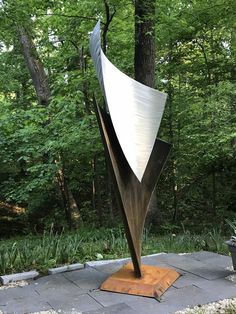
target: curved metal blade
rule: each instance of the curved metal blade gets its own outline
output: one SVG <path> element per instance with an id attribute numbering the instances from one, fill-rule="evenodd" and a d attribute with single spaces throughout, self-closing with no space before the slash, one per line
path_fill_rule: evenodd
<path id="1" fill-rule="evenodd" d="M 101 49 L 100 34 L 100 22 L 98 22 L 93 31 L 90 40 L 90 49 L 92 58 L 94 62 L 98 78 L 107 103 L 114 128 L 118 139 L 124 154 L 131 168 L 138 179 L 141 183 L 146 168 L 152 152 L 163 113 L 167 95 L 161 92 L 144 85 L 127 76 L 114 66 L 106 57 Z"/>

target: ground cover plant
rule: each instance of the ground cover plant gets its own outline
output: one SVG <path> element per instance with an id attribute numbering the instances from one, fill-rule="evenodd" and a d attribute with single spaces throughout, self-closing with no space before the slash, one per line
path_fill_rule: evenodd
<path id="1" fill-rule="evenodd" d="M 122 228 L 119 227 L 111 229 L 106 229 L 102 228 L 93 230 L 83 229 L 78 232 L 63 232 L 57 235 L 51 231 L 42 235 L 33 235 L 5 240 L 0 241 L 0 275 L 6 274 L 34 269 L 36 269 L 43 273 L 47 272 L 48 268 L 73 263 L 101 259 L 110 259 L 121 258 L 130 256 L 128 249 L 127 242 Z M 225 237 L 216 232 L 209 232 L 198 235 L 187 232 L 180 234 L 174 234 L 170 233 L 162 235 L 154 235 L 145 230 L 143 237 L 143 242 L 142 255 L 151 254 L 161 252 L 173 252 L 177 253 L 190 252 L 202 250 L 208 250 L 219 253 L 227 254 L 227 247 L 224 245 Z"/>
<path id="2" fill-rule="evenodd" d="M 233 299 L 228 299 L 222 300 L 218 302 L 214 302 L 209 304 L 204 305 L 200 305 L 196 306 L 193 308 L 187 308 L 187 309 L 175 312 L 174 314 L 235 314 L 236 312 L 236 300 L 235 298 Z"/>

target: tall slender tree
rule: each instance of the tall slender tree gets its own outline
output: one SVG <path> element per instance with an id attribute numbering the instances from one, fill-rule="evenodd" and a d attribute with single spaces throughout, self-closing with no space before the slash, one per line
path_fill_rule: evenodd
<path id="1" fill-rule="evenodd" d="M 155 87 L 155 6 L 156 0 L 135 0 L 135 44 L 134 63 L 134 67 L 135 79 L 141 83 L 153 88 Z M 146 221 L 146 225 L 153 224 L 160 224 L 161 216 L 160 212 L 157 206 L 157 199 L 156 190 L 154 190 L 149 206 L 149 210 Z"/>
<path id="2" fill-rule="evenodd" d="M 19 38 L 21 44 L 22 50 L 27 67 L 33 82 L 39 105 L 49 106 L 51 92 L 50 91 L 49 80 L 44 69 L 43 64 L 40 58 L 32 38 L 29 30 L 24 26 L 20 26 L 16 29 L 18 30 Z M 68 185 L 65 174 L 65 168 L 63 158 L 60 156 L 58 156 L 63 167 L 58 171 L 57 176 L 58 185 L 60 190 L 63 205 L 66 215 L 68 223 L 70 228 L 74 227 L 78 227 L 78 223 L 80 216 L 78 207 L 75 199 Z"/>

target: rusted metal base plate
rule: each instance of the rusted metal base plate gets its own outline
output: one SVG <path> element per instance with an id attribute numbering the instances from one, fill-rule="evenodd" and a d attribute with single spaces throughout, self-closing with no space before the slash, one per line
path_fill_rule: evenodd
<path id="1" fill-rule="evenodd" d="M 115 292 L 142 296 L 158 298 L 177 280 L 180 275 L 175 270 L 171 269 L 158 267 L 154 266 L 144 265 L 141 266 L 143 276 L 140 278 L 135 277 L 134 269 L 132 263 L 128 263 L 121 269 L 108 278 L 101 286 L 100 289 L 102 290 Z"/>

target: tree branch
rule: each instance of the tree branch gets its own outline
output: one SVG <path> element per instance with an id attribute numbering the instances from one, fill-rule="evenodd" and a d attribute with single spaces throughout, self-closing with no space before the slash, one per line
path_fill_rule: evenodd
<path id="1" fill-rule="evenodd" d="M 103 34 L 103 50 L 106 55 L 107 38 L 107 31 L 108 33 L 110 23 L 111 23 L 114 16 L 116 12 L 116 11 L 115 7 L 114 10 L 112 14 L 110 14 L 110 10 L 107 0 L 103 0 L 104 2 L 105 9 L 106 15 L 106 21 L 107 22 L 103 23 L 104 27 Z"/>
<path id="2" fill-rule="evenodd" d="M 45 14 L 38 14 L 38 16 L 56 16 L 68 18 L 75 18 L 89 20 L 96 21 L 97 23 L 98 19 L 97 18 L 91 17 L 82 16 L 76 15 L 70 15 L 55 13 L 49 13 Z M 103 25 L 106 23 L 101 22 L 102 25 L 103 23 Z"/>

